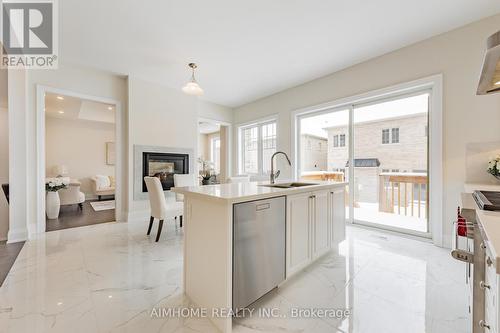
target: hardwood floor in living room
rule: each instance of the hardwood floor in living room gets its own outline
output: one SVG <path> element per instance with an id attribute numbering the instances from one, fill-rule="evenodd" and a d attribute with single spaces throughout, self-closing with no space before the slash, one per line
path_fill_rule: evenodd
<path id="1" fill-rule="evenodd" d="M 91 202 L 98 202 L 96 201 L 84 201 L 82 210 L 76 205 L 61 206 L 59 217 L 56 219 L 46 219 L 46 231 L 52 231 L 65 229 L 78 227 L 115 221 L 115 209 L 110 209 L 97 211 L 91 206 Z M 105 202 L 104 200 L 99 202 Z"/>

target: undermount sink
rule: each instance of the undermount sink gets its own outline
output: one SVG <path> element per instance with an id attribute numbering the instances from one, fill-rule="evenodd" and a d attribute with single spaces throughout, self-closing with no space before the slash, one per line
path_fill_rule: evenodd
<path id="1" fill-rule="evenodd" d="M 307 183 L 297 182 L 294 182 L 290 183 L 284 183 L 272 184 L 260 185 L 262 186 L 276 188 L 292 188 L 317 185 L 319 184 L 315 183 Z"/>

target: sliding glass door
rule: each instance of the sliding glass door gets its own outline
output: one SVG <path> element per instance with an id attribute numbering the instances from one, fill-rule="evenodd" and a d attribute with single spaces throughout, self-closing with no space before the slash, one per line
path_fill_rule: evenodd
<path id="1" fill-rule="evenodd" d="M 413 233 L 428 234 L 428 207 L 427 203 L 428 173 L 428 108 L 429 92 L 413 95 L 401 96 L 391 99 L 353 106 L 353 183 L 354 193 L 352 205 L 354 222 L 368 224 L 390 229 L 403 230 Z"/>
<path id="2" fill-rule="evenodd" d="M 430 236 L 428 219 L 428 131 L 429 91 L 425 90 L 404 95 L 399 95 L 388 98 L 371 100 L 356 104 L 350 104 L 343 107 L 300 115 L 297 119 L 297 133 L 298 177 L 309 180 L 336 180 L 348 182 L 347 215 L 352 223 L 364 224 L 387 229 L 425 236 Z"/>

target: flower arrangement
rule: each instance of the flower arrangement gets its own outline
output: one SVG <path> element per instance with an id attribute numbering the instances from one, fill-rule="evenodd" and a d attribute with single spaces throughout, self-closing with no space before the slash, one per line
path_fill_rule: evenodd
<path id="1" fill-rule="evenodd" d="M 491 159 L 488 164 L 488 167 L 487 172 L 489 173 L 498 179 L 500 179 L 500 155 L 497 155 L 496 158 Z"/>
<path id="2" fill-rule="evenodd" d="M 203 160 L 202 158 L 198 158 L 198 162 L 201 166 L 199 173 L 203 184 L 207 184 L 214 173 L 213 163 L 210 161 Z"/>
<path id="3" fill-rule="evenodd" d="M 48 178 L 47 180 L 46 178 L 45 189 L 48 192 L 56 192 L 67 187 L 68 183 L 66 179 L 64 178 Z"/>

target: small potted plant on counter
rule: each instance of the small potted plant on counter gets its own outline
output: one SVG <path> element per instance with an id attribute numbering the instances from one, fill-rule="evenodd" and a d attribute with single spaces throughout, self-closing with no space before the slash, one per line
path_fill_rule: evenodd
<path id="1" fill-rule="evenodd" d="M 209 185 L 212 177 L 214 173 L 213 163 L 209 161 L 204 160 L 201 158 L 199 158 L 198 161 L 201 166 L 200 171 L 200 176 L 202 180 L 202 185 Z"/>
<path id="2" fill-rule="evenodd" d="M 487 172 L 489 173 L 499 180 L 500 180 L 500 155 L 497 155 L 496 158 L 490 160 L 488 164 L 488 167 Z"/>
<path id="3" fill-rule="evenodd" d="M 56 178 L 47 178 L 46 181 L 45 187 L 47 195 L 46 196 L 46 212 L 48 219 L 57 219 L 59 215 L 60 207 L 60 198 L 58 192 L 60 189 L 64 189 L 68 186 L 69 182 L 66 178 L 62 177 Z"/>

